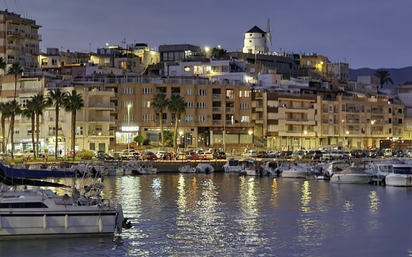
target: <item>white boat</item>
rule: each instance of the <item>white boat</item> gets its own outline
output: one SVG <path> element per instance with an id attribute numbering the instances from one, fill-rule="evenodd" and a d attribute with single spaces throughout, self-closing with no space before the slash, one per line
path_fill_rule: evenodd
<path id="1" fill-rule="evenodd" d="M 263 170 L 263 174 L 267 176 L 277 176 L 277 177 L 281 176 L 282 172 L 280 168 L 281 164 L 280 162 L 274 161 L 268 161 L 263 164 L 265 165 L 262 165 Z"/>
<path id="2" fill-rule="evenodd" d="M 157 173 L 157 168 L 154 168 L 151 161 L 129 161 L 123 166 L 125 174 L 140 175 L 153 175 Z"/>
<path id="3" fill-rule="evenodd" d="M 393 164 L 393 172 L 386 175 L 385 180 L 385 184 L 388 186 L 407 187 L 411 187 L 412 185 L 412 166 L 408 164 Z"/>
<path id="4" fill-rule="evenodd" d="M 374 175 L 364 171 L 366 170 L 362 167 L 355 167 L 351 166 L 346 168 L 342 171 L 335 171 L 330 178 L 330 183 L 345 184 L 365 184 L 370 183 Z"/>
<path id="5" fill-rule="evenodd" d="M 314 173 L 315 179 L 318 180 L 330 180 L 330 177 L 336 172 L 340 172 L 350 166 L 347 162 L 336 160 L 338 161 L 333 161 L 319 166 Z"/>
<path id="6" fill-rule="evenodd" d="M 194 167 L 190 162 L 186 162 L 188 163 L 183 164 L 178 167 L 178 171 L 181 173 L 195 173 L 196 171 L 196 167 Z"/>
<path id="7" fill-rule="evenodd" d="M 208 174 L 209 173 L 213 173 L 214 171 L 214 170 L 213 166 L 207 163 L 199 163 L 196 167 L 196 173 L 204 173 Z"/>
<path id="8" fill-rule="evenodd" d="M 284 162 L 286 163 L 282 163 L 282 165 L 280 168 L 282 172 L 282 175 L 280 175 L 284 178 L 306 178 L 308 173 L 308 167 L 304 164 L 294 162 L 290 163 L 291 162 Z"/>
<path id="9" fill-rule="evenodd" d="M 71 197 L 67 194 L 60 196 L 48 189 L 42 189 L 41 186 L 58 186 L 64 189 L 63 185 L 49 182 L 24 179 L 7 178 L 2 171 L 0 173 L 1 181 L 5 184 L 1 184 L 0 209 L 0 240 L 15 238 L 21 238 L 83 236 L 113 234 L 121 231 L 123 227 L 130 227 L 130 224 L 124 219 L 121 205 L 115 206 L 114 202 L 109 199 L 104 199 L 100 196 L 103 189 L 103 184 L 99 183 L 95 183 L 84 187 L 84 192 L 80 193 L 77 189 L 73 188 Z M 29 190 L 28 185 L 36 186 Z"/>
<path id="10" fill-rule="evenodd" d="M 239 161 L 240 160 L 230 159 L 222 166 L 225 173 L 240 173 L 240 172 L 242 168 L 242 166 Z"/>
<path id="11" fill-rule="evenodd" d="M 242 167 L 241 170 L 239 174 L 241 175 L 252 176 L 262 176 L 263 174 L 263 169 L 260 162 L 252 159 L 247 159 L 240 162 Z"/>

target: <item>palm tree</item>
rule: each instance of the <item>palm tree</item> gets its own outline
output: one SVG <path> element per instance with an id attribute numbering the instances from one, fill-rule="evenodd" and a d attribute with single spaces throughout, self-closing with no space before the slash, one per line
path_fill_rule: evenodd
<path id="1" fill-rule="evenodd" d="M 69 92 L 63 102 L 65 109 L 65 111 L 70 112 L 71 112 L 71 144 L 73 153 L 75 153 L 75 141 L 76 119 L 76 115 L 77 111 L 82 109 L 84 106 L 84 101 L 81 94 L 77 94 L 76 90 L 72 90 L 71 95 Z M 73 154 L 73 160 L 75 160 L 75 154 Z"/>
<path id="2" fill-rule="evenodd" d="M 393 86 L 393 82 L 390 76 L 390 75 L 389 71 L 385 70 L 377 70 L 374 75 L 375 76 L 380 79 L 380 88 L 383 88 L 383 85 L 387 83 L 391 83 Z"/>
<path id="3" fill-rule="evenodd" d="M 151 102 L 151 107 L 155 109 L 156 113 L 159 114 L 159 119 L 161 135 L 161 145 L 163 148 L 164 144 L 164 140 L 163 123 L 163 114 L 164 112 L 167 108 L 169 104 L 169 100 L 166 98 L 166 94 L 162 93 L 156 93 L 154 97 Z"/>
<path id="4" fill-rule="evenodd" d="M 23 71 L 18 63 L 15 63 L 9 68 L 8 73 L 9 74 L 14 75 L 15 84 L 14 95 L 14 100 L 16 99 L 17 91 L 17 77 L 23 73 Z"/>
<path id="5" fill-rule="evenodd" d="M 62 106 L 64 106 L 64 102 L 66 97 L 66 92 L 62 92 L 59 88 L 49 92 L 47 99 L 47 103 L 51 106 L 55 106 L 55 154 L 56 161 L 58 156 L 57 154 L 58 148 L 58 134 L 59 128 L 58 130 L 59 111 Z"/>
<path id="6" fill-rule="evenodd" d="M 178 125 L 180 121 L 180 118 L 181 114 L 185 112 L 186 107 L 186 103 L 183 98 L 179 95 L 172 95 L 168 108 L 171 113 L 174 114 L 175 119 L 174 122 L 175 122 L 174 127 L 175 125 L 174 134 L 174 148 L 177 149 L 177 135 Z"/>
<path id="7" fill-rule="evenodd" d="M 35 151 L 37 156 L 40 156 L 39 151 L 39 143 L 40 123 L 40 116 L 42 116 L 45 109 L 48 107 L 48 103 L 46 98 L 45 98 L 43 94 L 37 94 L 32 97 L 32 100 L 35 104 L 35 111 L 36 135 L 36 148 L 32 150 L 34 150 Z"/>
<path id="8" fill-rule="evenodd" d="M 18 116 L 21 112 L 20 104 L 15 100 L 11 100 L 13 101 L 8 102 L 9 106 L 8 108 L 10 112 L 10 127 L 9 131 L 11 147 L 11 157 L 13 160 L 14 156 L 14 136 L 15 118 L 17 114 Z"/>
<path id="9" fill-rule="evenodd" d="M 22 110 L 22 115 L 26 117 L 31 119 L 31 128 L 32 134 L 31 132 L 32 139 L 33 157 L 35 159 L 36 159 L 35 142 L 35 136 L 34 138 L 35 130 L 35 112 L 36 108 L 35 104 L 36 104 L 33 100 L 33 98 L 26 102 L 26 108 Z"/>
<path id="10" fill-rule="evenodd" d="M 10 105 L 7 103 L 0 103 L 0 107 L 1 117 L 0 116 L 1 128 L 2 146 L 2 152 L 5 154 L 7 150 L 7 142 L 5 124 L 5 120 L 10 117 Z"/>
<path id="11" fill-rule="evenodd" d="M 3 57 L 0 57 L 0 70 L 6 71 L 5 70 L 7 66 L 7 64 L 4 60 Z"/>

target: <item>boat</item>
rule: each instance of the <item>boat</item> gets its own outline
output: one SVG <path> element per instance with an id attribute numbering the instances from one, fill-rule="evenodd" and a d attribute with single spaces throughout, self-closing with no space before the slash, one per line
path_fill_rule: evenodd
<path id="1" fill-rule="evenodd" d="M 12 178 L 29 178 L 36 179 L 49 178 L 76 177 L 76 172 L 72 169 L 52 169 L 45 165 L 34 168 L 35 167 L 23 168 L 24 167 L 17 168 L 11 167 L 4 164 L 0 162 L 0 169 L 7 177 Z"/>
<path id="2" fill-rule="evenodd" d="M 335 171 L 330 178 L 330 183 L 345 184 L 366 184 L 371 182 L 374 176 L 375 175 L 365 171 L 365 168 L 362 167 L 350 166 L 341 171 Z"/>
<path id="3" fill-rule="evenodd" d="M 282 172 L 280 168 L 281 164 L 280 162 L 276 161 L 268 161 L 263 164 L 265 165 L 262 165 L 263 170 L 263 174 L 267 176 L 277 176 L 277 177 L 281 176 Z"/>
<path id="4" fill-rule="evenodd" d="M 253 176 L 263 176 L 263 169 L 260 162 L 253 159 L 246 159 L 241 162 L 242 168 L 240 172 L 240 175 Z"/>
<path id="5" fill-rule="evenodd" d="M 312 168 L 314 169 L 313 173 L 316 180 L 330 180 L 330 178 L 335 172 L 339 172 L 344 170 L 345 169 L 350 166 L 346 161 L 336 160 L 338 161 L 333 161 L 326 163 L 320 164 L 316 167 Z"/>
<path id="6" fill-rule="evenodd" d="M 225 173 L 240 173 L 242 167 L 239 161 L 240 160 L 230 159 L 222 166 Z"/>
<path id="7" fill-rule="evenodd" d="M 207 163 L 199 163 L 196 167 L 196 173 L 204 173 L 208 174 L 209 173 L 213 173 L 214 171 L 214 170 L 213 166 Z"/>
<path id="8" fill-rule="evenodd" d="M 2 181 L 0 191 L 0 240 L 18 238 L 72 237 L 99 235 L 115 235 L 115 233 L 121 233 L 123 228 L 130 228 L 132 224 L 123 217 L 122 206 L 109 199 L 102 198 L 101 193 L 104 187 L 103 184 L 96 182 L 84 187 L 83 192 L 62 184 L 44 181 L 22 178 L 11 178 L 6 176 L 2 169 L 0 172 L 0 180 Z M 59 187 L 60 190 L 70 190 L 71 194 L 58 195 L 51 190 L 42 187 Z"/>
<path id="9" fill-rule="evenodd" d="M 190 163 L 192 162 L 187 162 L 183 164 L 178 167 L 178 171 L 181 173 L 196 173 L 196 167 L 195 167 Z"/>
<path id="10" fill-rule="evenodd" d="M 306 178 L 308 174 L 308 168 L 305 164 L 301 163 L 293 162 L 284 162 L 279 168 L 282 172 L 282 178 Z"/>
<path id="11" fill-rule="evenodd" d="M 393 164 L 392 166 L 392 170 L 393 172 L 388 174 L 384 179 L 386 186 L 405 187 L 411 187 L 412 185 L 412 166 L 409 164 Z"/>
<path id="12" fill-rule="evenodd" d="M 125 174 L 140 175 L 153 175 L 157 173 L 157 168 L 154 168 L 151 161 L 128 161 L 123 165 L 124 171 Z"/>

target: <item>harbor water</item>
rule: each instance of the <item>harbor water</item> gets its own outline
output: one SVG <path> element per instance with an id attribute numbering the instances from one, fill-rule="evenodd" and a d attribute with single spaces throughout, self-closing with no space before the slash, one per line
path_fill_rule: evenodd
<path id="1" fill-rule="evenodd" d="M 75 256 L 283 256 L 412 256 L 412 189 L 370 185 L 331 184 L 326 181 L 317 181 L 313 179 L 300 179 L 238 176 L 221 173 L 209 174 L 181 174 L 177 173 L 141 176 L 108 177 L 104 179 L 105 188 L 103 196 L 116 198 L 123 206 L 124 214 L 133 224 L 132 228 L 124 231 L 120 236 L 98 237 L 86 237 L 0 241 L 0 256 L 52 256 L 56 257 Z M 64 183 L 71 181 L 59 180 Z"/>

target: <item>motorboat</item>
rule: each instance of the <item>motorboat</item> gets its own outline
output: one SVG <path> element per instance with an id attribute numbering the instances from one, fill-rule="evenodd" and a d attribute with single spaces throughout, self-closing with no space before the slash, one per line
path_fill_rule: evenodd
<path id="1" fill-rule="evenodd" d="M 150 161 L 129 161 L 125 163 L 123 167 L 126 174 L 139 175 L 153 175 L 157 173 L 157 168 L 153 167 L 152 162 Z"/>
<path id="2" fill-rule="evenodd" d="M 315 168 L 314 175 L 315 179 L 318 180 L 330 180 L 330 177 L 336 172 L 340 172 L 350 166 L 346 161 L 335 160 L 337 161 L 333 161 L 326 163 L 322 164 Z"/>
<path id="3" fill-rule="evenodd" d="M 276 161 L 268 161 L 263 164 L 265 165 L 262 165 L 263 170 L 263 174 L 267 176 L 277 176 L 277 177 L 281 176 L 282 172 L 280 168 L 280 162 Z"/>
<path id="4" fill-rule="evenodd" d="M 384 180 L 386 185 L 388 186 L 407 187 L 411 187 L 412 185 L 412 166 L 409 164 L 393 164 L 393 172 L 388 174 L 385 178 Z"/>
<path id="5" fill-rule="evenodd" d="M 344 169 L 345 170 L 339 171 L 335 170 L 335 171 L 330 178 L 330 183 L 345 184 L 366 184 L 371 182 L 373 177 L 374 177 L 374 174 L 367 172 L 365 172 L 365 168 L 362 167 L 350 166 Z"/>
<path id="6" fill-rule="evenodd" d="M 183 164 L 178 167 L 178 171 L 181 173 L 196 173 L 196 167 L 193 166 L 191 162 L 188 162 Z"/>
<path id="7" fill-rule="evenodd" d="M 240 162 L 242 167 L 241 170 L 239 174 L 241 175 L 252 176 L 263 176 L 263 169 L 260 162 L 252 159 L 247 159 Z"/>
<path id="8" fill-rule="evenodd" d="M 0 169 L 0 179 L 2 182 L 0 190 L 0 239 L 25 238 L 61 237 L 74 236 L 108 235 L 122 232 L 122 228 L 128 228 L 132 225 L 123 216 L 122 206 L 120 204 L 116 205 L 113 200 L 102 198 L 101 193 L 104 187 L 103 184 L 96 182 L 84 187 L 81 192 L 75 188 L 71 188 L 62 184 L 44 181 L 28 179 L 7 177 L 4 172 Z M 67 190 L 71 194 L 58 195 L 50 189 L 45 189 L 42 187 L 59 187 L 59 190 Z"/>
<path id="9" fill-rule="evenodd" d="M 240 172 L 242 168 L 242 166 L 239 161 L 240 160 L 230 159 L 222 166 L 225 173 L 240 173 Z"/>
<path id="10" fill-rule="evenodd" d="M 282 178 L 306 178 L 308 174 L 308 168 L 306 165 L 306 164 L 294 162 L 285 162 L 281 165 L 280 169 L 282 172 Z"/>
<path id="11" fill-rule="evenodd" d="M 208 163 L 199 163 L 196 167 L 196 173 L 207 173 L 205 174 L 213 173 L 215 169 L 214 170 L 213 166 Z"/>

